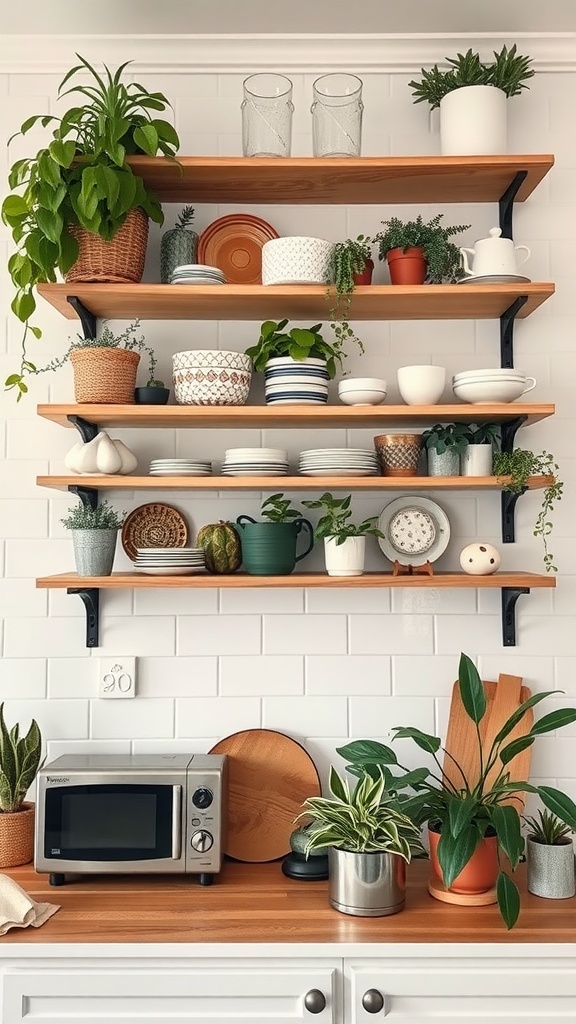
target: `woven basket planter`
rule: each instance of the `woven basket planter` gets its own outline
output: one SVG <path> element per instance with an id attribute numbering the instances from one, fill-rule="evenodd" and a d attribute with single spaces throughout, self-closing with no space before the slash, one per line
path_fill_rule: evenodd
<path id="1" fill-rule="evenodd" d="M 79 245 L 79 254 L 76 261 L 65 276 L 67 282 L 137 283 L 141 281 L 144 269 L 148 236 L 149 224 L 147 215 L 141 209 L 133 209 L 128 214 L 124 223 L 112 240 L 106 241 L 97 234 L 92 233 L 77 225 L 70 228 Z"/>
<path id="2" fill-rule="evenodd" d="M 138 353 L 118 348 L 88 347 L 78 349 L 72 352 L 70 358 L 73 366 L 75 399 L 78 404 L 134 404 L 135 400 L 134 394 L 137 370 L 140 357 Z"/>
<path id="3" fill-rule="evenodd" d="M 34 847 L 34 826 L 35 808 L 33 803 L 24 803 L 20 811 L 12 813 L 0 813 L 0 869 L 19 866 L 28 863 L 33 859 Z"/>

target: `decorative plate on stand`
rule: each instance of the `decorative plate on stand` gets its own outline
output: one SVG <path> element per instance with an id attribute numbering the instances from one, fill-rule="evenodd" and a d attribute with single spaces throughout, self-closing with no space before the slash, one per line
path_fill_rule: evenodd
<path id="1" fill-rule="evenodd" d="M 378 539 L 378 543 L 385 556 L 391 561 L 406 565 L 420 566 L 438 559 L 446 550 L 450 537 L 450 525 L 447 515 L 437 503 L 428 498 L 410 495 L 397 498 L 385 506 L 379 518 L 378 528 L 385 535 Z"/>
<path id="2" fill-rule="evenodd" d="M 153 502 L 140 506 L 129 514 L 123 526 L 121 536 L 122 544 L 125 552 L 132 561 L 136 561 L 138 549 L 151 548 L 181 548 L 187 545 L 189 534 L 188 524 L 180 512 L 172 506 L 166 504 Z"/>

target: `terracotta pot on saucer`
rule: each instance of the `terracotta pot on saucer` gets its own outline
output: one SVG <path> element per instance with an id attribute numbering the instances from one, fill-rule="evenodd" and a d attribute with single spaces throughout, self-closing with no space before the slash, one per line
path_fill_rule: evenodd
<path id="1" fill-rule="evenodd" d="M 467 895 L 473 895 L 487 892 L 493 888 L 496 883 L 499 870 L 497 851 L 497 838 L 495 834 L 483 838 L 469 861 L 449 888 L 450 892 Z M 440 883 L 444 885 L 442 873 L 437 854 L 440 833 L 429 826 L 430 859 L 433 874 Z"/>

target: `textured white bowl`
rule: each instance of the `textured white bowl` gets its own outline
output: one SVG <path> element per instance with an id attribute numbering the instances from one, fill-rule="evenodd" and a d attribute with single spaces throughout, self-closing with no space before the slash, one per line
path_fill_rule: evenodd
<path id="1" fill-rule="evenodd" d="M 470 403 L 485 403 L 496 402 L 509 403 L 515 401 L 528 391 L 533 389 L 535 382 L 527 386 L 524 382 L 504 381 L 484 381 L 475 383 L 454 383 L 453 388 L 454 394 L 462 401 Z"/>
<path id="2" fill-rule="evenodd" d="M 177 353 L 173 356 L 173 380 L 176 402 L 185 405 L 213 406 L 226 405 L 242 405 L 246 403 L 250 388 L 252 372 L 252 364 L 250 358 L 243 353 L 221 350 L 190 350 Z"/>
<path id="3" fill-rule="evenodd" d="M 267 241 L 262 248 L 262 285 L 293 284 L 324 284 L 330 281 L 330 261 L 334 243 L 320 238 L 305 236 L 286 236 Z"/>
<path id="4" fill-rule="evenodd" d="M 382 404 L 386 398 L 386 391 L 372 390 L 358 390 L 354 391 L 350 390 L 339 393 L 340 401 L 344 404 L 350 406 L 373 406 Z"/>

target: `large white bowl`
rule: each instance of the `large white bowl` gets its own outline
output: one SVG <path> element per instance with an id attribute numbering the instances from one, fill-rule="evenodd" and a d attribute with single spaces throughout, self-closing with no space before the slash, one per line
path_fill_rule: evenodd
<path id="1" fill-rule="evenodd" d="M 223 350 L 189 350 L 176 353 L 173 357 L 173 379 L 176 403 L 186 405 L 210 406 L 231 405 L 235 406 L 245 404 L 249 394 L 252 372 L 252 364 L 250 358 L 243 353 Z"/>
<path id="2" fill-rule="evenodd" d="M 534 388 L 536 383 L 534 378 L 526 378 L 533 383 L 527 385 L 522 381 L 493 381 L 485 380 L 480 382 L 460 383 L 453 383 L 453 390 L 456 397 L 465 402 L 472 403 L 489 403 L 494 402 L 509 403 L 516 400 L 526 393 Z"/>
<path id="3" fill-rule="evenodd" d="M 483 378 L 506 379 L 512 378 L 526 380 L 526 374 L 521 371 L 509 368 L 484 368 L 482 369 L 473 369 L 469 371 L 464 371 L 454 374 L 453 378 L 453 382 L 472 378 L 476 379 Z"/>
<path id="4" fill-rule="evenodd" d="M 443 393 L 446 382 L 446 368 L 429 364 L 400 367 L 397 371 L 397 381 L 400 394 L 404 402 L 409 405 L 426 405 L 438 403 Z"/>
<path id="5" fill-rule="evenodd" d="M 334 243 L 321 238 L 306 236 L 286 236 L 267 241 L 262 247 L 262 285 L 295 284 L 327 284 L 330 279 L 330 264 Z"/>

